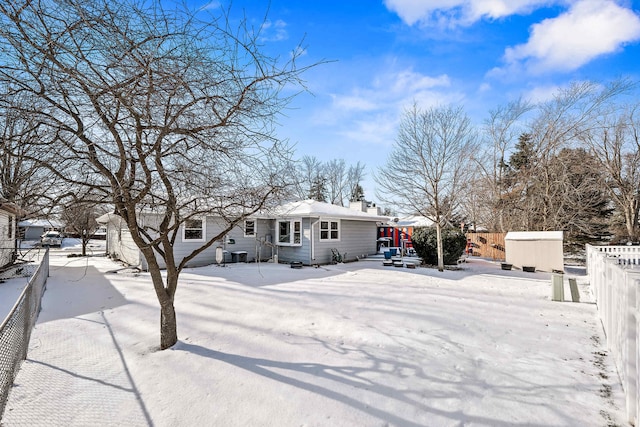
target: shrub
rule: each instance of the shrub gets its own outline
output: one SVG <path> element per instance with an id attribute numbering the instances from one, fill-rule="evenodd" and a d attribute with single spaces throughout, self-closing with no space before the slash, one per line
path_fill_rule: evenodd
<path id="1" fill-rule="evenodd" d="M 437 236 L 435 227 L 420 227 L 415 229 L 412 234 L 412 244 L 418 256 L 422 258 L 424 264 L 437 265 Z M 464 252 L 466 245 L 466 237 L 460 230 L 454 229 L 443 229 L 442 231 L 444 265 L 449 265 L 456 264 L 457 261 Z"/>

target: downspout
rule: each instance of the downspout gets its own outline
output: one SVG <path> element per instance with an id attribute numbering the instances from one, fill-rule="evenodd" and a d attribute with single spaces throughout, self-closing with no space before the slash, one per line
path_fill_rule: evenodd
<path id="1" fill-rule="evenodd" d="M 314 228 L 316 224 L 321 220 L 317 219 L 315 222 L 311 223 L 311 227 L 310 225 L 311 231 L 311 260 L 312 264 L 314 263 L 315 259 L 315 243 Z"/>

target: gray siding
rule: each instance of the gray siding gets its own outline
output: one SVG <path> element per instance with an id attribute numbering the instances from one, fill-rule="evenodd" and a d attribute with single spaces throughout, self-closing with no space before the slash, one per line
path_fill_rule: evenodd
<path id="1" fill-rule="evenodd" d="M 340 239 L 335 241 L 321 241 L 319 223 L 318 218 L 302 218 L 303 233 L 302 246 L 278 246 L 278 258 L 280 262 L 288 263 L 294 261 L 300 261 L 306 265 L 331 263 L 332 257 L 332 248 L 337 248 L 342 255 L 346 254 L 345 261 L 352 261 L 365 256 L 375 254 L 377 249 L 377 224 L 372 221 L 359 221 L 341 220 L 340 227 Z M 311 240 L 313 235 L 313 252 Z M 313 223 L 313 233 L 311 228 Z M 314 256 L 312 259 L 312 251 Z"/>
<path id="2" fill-rule="evenodd" d="M 141 264 L 141 254 L 137 246 L 132 239 L 131 234 L 122 220 L 117 217 L 113 217 L 112 220 L 107 223 L 107 233 L 106 237 L 107 253 L 111 258 L 119 260 L 129 265 L 138 266 Z"/>
<path id="3" fill-rule="evenodd" d="M 272 248 L 266 243 L 272 240 L 273 232 L 271 221 L 265 220 L 256 220 L 256 236 L 244 236 L 244 222 L 240 223 L 229 232 L 226 237 L 215 242 L 187 264 L 188 268 L 212 264 L 216 262 L 216 249 L 221 246 L 225 251 L 225 262 L 231 262 L 233 258 L 232 252 L 246 252 L 246 258 L 247 262 L 263 261 L 271 258 Z M 182 240 L 181 230 L 174 245 L 174 256 L 178 262 L 206 243 L 207 242 L 191 242 Z M 212 239 L 226 228 L 226 224 L 219 218 L 207 217 L 206 222 L 206 241 Z M 161 268 L 166 268 L 164 261 L 158 258 Z M 147 265 L 143 262 L 143 268 L 146 269 Z M 228 243 L 231 239 L 235 243 Z"/>
<path id="4" fill-rule="evenodd" d="M 224 230 L 224 225 L 212 217 L 206 217 L 206 230 L 205 241 L 196 241 L 192 242 L 183 240 L 182 235 L 182 230 L 178 230 L 178 235 L 174 244 L 174 256 L 178 264 L 183 258 L 189 255 L 195 250 L 199 248 L 212 238 Z M 215 243 L 198 255 L 187 264 L 188 267 L 193 267 L 207 265 L 214 263 L 216 250 L 218 246 L 225 246 L 224 242 Z M 162 269 L 166 267 L 163 260 L 157 257 Z"/>
<path id="5" fill-rule="evenodd" d="M 311 259 L 311 230 L 310 225 L 316 219 L 306 218 L 302 218 L 302 239 L 301 237 L 302 245 L 300 246 L 277 246 L 278 261 L 284 263 L 297 262 L 301 262 L 306 265 L 310 265 L 314 263 Z M 278 221 L 274 221 L 274 227 L 277 222 Z M 317 224 L 315 228 L 317 229 Z"/>
<path id="6" fill-rule="evenodd" d="M 235 244 L 226 244 L 225 249 L 231 253 L 239 251 L 247 252 L 247 262 L 254 262 L 258 260 L 263 261 L 271 259 L 272 255 L 272 251 L 270 243 L 273 241 L 273 225 L 271 220 L 260 219 L 255 221 L 256 223 L 255 236 L 244 236 L 244 221 L 239 224 L 229 232 L 228 237 L 234 240 Z"/>
<path id="7" fill-rule="evenodd" d="M 319 218 L 302 218 L 302 246 L 280 246 L 275 244 L 275 228 L 278 221 L 265 219 L 256 219 L 256 235 L 244 237 L 244 223 L 239 224 L 226 235 L 227 239 L 222 239 L 214 243 L 188 263 L 189 268 L 216 263 L 216 249 L 221 246 L 226 252 L 225 262 L 232 262 L 232 252 L 246 251 L 246 260 L 250 262 L 271 260 L 274 254 L 278 255 L 279 262 L 286 263 L 298 261 L 306 265 L 331 263 L 332 257 L 331 248 L 337 248 L 342 255 L 346 254 L 346 262 L 376 253 L 377 245 L 376 241 L 377 233 L 376 222 L 370 221 L 340 220 L 340 239 L 335 241 L 320 241 Z M 140 262 L 143 269 L 147 269 L 147 265 L 133 242 L 127 243 L 125 230 L 121 230 L 116 236 L 109 227 L 108 232 L 108 251 L 113 256 L 134 265 Z M 195 242 L 183 241 L 181 230 L 174 245 L 174 257 L 179 261 L 207 242 Z M 206 241 L 216 237 L 226 226 L 219 218 L 208 217 L 206 221 Z M 164 262 L 158 258 L 161 268 L 165 267 Z M 133 251 L 125 251 L 133 248 Z M 234 243 L 228 241 L 233 239 Z"/>
<path id="8" fill-rule="evenodd" d="M 315 253 L 316 257 L 315 263 L 323 264 L 330 263 L 332 259 L 332 255 L 331 248 L 336 248 L 344 257 L 346 253 L 345 261 L 352 261 L 365 256 L 375 254 L 377 249 L 377 226 L 375 222 L 369 221 L 357 221 L 341 220 L 340 229 L 340 241 L 321 241 L 319 234 L 319 225 L 316 225 L 315 235 L 316 243 Z"/>
<path id="9" fill-rule="evenodd" d="M 42 235 L 45 231 L 45 227 L 41 226 L 27 226 L 29 227 L 24 227 L 24 235 L 23 239 L 26 240 L 31 240 L 40 241 Z"/>

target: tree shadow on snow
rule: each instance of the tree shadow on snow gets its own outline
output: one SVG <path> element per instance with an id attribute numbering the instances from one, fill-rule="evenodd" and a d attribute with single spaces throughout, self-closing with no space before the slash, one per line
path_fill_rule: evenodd
<path id="1" fill-rule="evenodd" d="M 424 396 L 421 391 L 403 387 L 395 387 L 386 383 L 383 379 L 371 380 L 371 373 L 375 376 L 410 372 L 412 376 L 418 376 L 427 384 L 442 383 L 451 381 L 427 374 L 421 365 L 403 362 L 395 359 L 384 360 L 362 349 L 357 350 L 372 362 L 372 366 L 341 366 L 318 363 L 290 362 L 251 357 L 217 351 L 197 345 L 179 341 L 172 349 L 176 351 L 184 351 L 203 357 L 223 362 L 266 378 L 323 396 L 394 425 L 421 427 L 424 423 L 404 416 L 398 410 L 398 413 L 371 405 L 372 401 L 359 400 L 351 393 L 347 394 L 343 390 L 363 389 L 368 393 L 374 393 L 387 401 L 395 401 L 410 406 L 423 414 L 429 414 L 435 418 L 452 420 L 461 425 L 467 423 L 507 427 L 521 425 L 546 427 L 546 424 L 524 420 L 520 423 L 512 420 L 504 420 L 466 413 L 460 409 L 446 410 L 428 406 L 424 402 Z M 461 395 L 451 394 L 447 391 L 442 391 L 431 397 L 438 399 L 457 398 L 464 399 L 464 390 Z M 314 378 L 327 385 L 327 380 L 335 384 L 335 388 L 314 383 Z M 508 386 L 502 391 L 508 395 L 516 390 Z M 531 388 L 539 389 L 538 385 L 530 384 Z M 563 414 L 555 414 L 563 419 Z M 310 378 L 304 381 L 303 377 Z"/>

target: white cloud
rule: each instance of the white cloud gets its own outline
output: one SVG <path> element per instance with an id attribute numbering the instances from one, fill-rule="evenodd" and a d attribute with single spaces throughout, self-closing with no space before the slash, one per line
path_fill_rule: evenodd
<path id="1" fill-rule="evenodd" d="M 355 111 L 372 111 L 377 109 L 378 105 L 374 102 L 370 100 L 366 97 L 359 95 L 358 93 L 344 96 L 332 95 L 333 101 L 334 106 L 342 110 Z"/>
<path id="2" fill-rule="evenodd" d="M 288 34 L 286 30 L 287 25 L 285 21 L 281 20 L 272 21 L 268 20 L 262 24 L 260 33 L 261 35 L 260 39 L 263 41 L 279 41 L 288 39 Z"/>
<path id="3" fill-rule="evenodd" d="M 478 92 L 481 93 L 487 92 L 491 90 L 492 88 L 492 86 L 488 83 L 484 82 L 480 84 L 480 85 L 478 88 Z"/>
<path id="4" fill-rule="evenodd" d="M 350 89 L 348 93 L 332 95 L 332 105 L 314 118 L 319 122 L 330 125 L 349 140 L 379 144 L 388 144 L 393 142 L 398 121 L 404 109 L 415 101 L 422 107 L 426 108 L 438 105 L 460 102 L 464 97 L 460 92 L 450 89 L 451 83 L 449 76 L 445 75 L 432 76 L 424 75 L 410 68 L 390 71 L 379 74 L 368 85 Z"/>
<path id="5" fill-rule="evenodd" d="M 392 91 L 396 93 L 413 93 L 432 89 L 436 87 L 446 87 L 450 86 L 450 78 L 446 75 L 442 75 L 435 77 L 422 75 L 409 69 L 399 72 L 394 76 L 390 76 L 390 80 L 396 80 L 391 87 Z"/>
<path id="6" fill-rule="evenodd" d="M 547 19 L 532 26 L 530 38 L 527 43 L 506 49 L 504 57 L 509 66 L 523 65 L 531 72 L 538 73 L 550 70 L 574 70 L 601 55 L 618 51 L 627 43 L 640 40 L 640 18 L 629 9 L 624 8 L 610 0 L 584 0 L 575 3 L 567 12 L 553 19 Z"/>
<path id="7" fill-rule="evenodd" d="M 411 68 L 402 70 L 388 72 L 377 75 L 369 86 L 354 88 L 347 94 L 332 94 L 334 108 L 341 110 L 340 114 L 350 111 L 354 112 L 361 111 L 378 111 L 407 104 L 412 99 L 443 99 L 449 96 L 442 90 L 451 86 L 450 78 L 446 75 L 429 76 L 416 72 Z"/>
<path id="8" fill-rule="evenodd" d="M 498 19 L 515 14 L 527 13 L 536 8 L 545 5 L 562 3 L 566 0 L 434 0 L 430 1 L 420 0 L 384 0 L 384 4 L 389 10 L 395 12 L 409 26 L 419 23 L 425 25 L 437 24 L 444 26 L 469 25 L 481 19 Z"/>
<path id="9" fill-rule="evenodd" d="M 532 89 L 523 94 L 523 98 L 529 101 L 536 103 L 541 103 L 552 100 L 556 96 L 557 96 L 562 89 L 559 85 L 549 85 L 547 86 L 539 86 Z"/>
<path id="10" fill-rule="evenodd" d="M 339 133 L 344 136 L 347 140 L 376 145 L 389 145 L 394 141 L 397 130 L 397 115 L 391 114 L 380 113 L 362 120 L 356 120 L 347 128 L 342 129 Z"/>
<path id="11" fill-rule="evenodd" d="M 208 10 L 217 9 L 221 7 L 221 5 L 219 1 L 213 0 L 214 1 L 210 1 L 199 8 L 201 9 L 199 10 Z"/>

